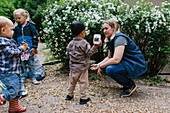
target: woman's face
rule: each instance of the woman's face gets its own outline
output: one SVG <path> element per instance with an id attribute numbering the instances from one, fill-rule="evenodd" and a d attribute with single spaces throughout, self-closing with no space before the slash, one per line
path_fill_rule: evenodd
<path id="1" fill-rule="evenodd" d="M 110 38 L 112 35 L 114 29 L 108 24 L 104 23 L 103 26 L 103 31 L 105 35 L 105 37 Z"/>

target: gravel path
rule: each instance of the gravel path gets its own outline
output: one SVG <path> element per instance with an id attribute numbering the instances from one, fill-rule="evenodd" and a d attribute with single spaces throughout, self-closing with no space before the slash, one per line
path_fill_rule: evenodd
<path id="1" fill-rule="evenodd" d="M 60 66 L 59 64 L 49 66 L 45 66 L 46 70 L 46 76 L 44 80 L 42 80 L 40 85 L 33 85 L 29 79 L 27 80 L 26 84 L 26 88 L 30 94 L 28 96 L 20 100 L 20 104 L 27 107 L 26 113 L 134 113 L 132 112 L 141 113 L 170 113 L 170 83 L 164 84 L 160 86 L 147 86 L 145 82 L 139 79 L 135 80 L 138 87 L 131 97 L 123 98 L 119 97 L 120 91 L 121 93 L 120 87 L 117 83 L 108 77 L 102 77 L 101 80 L 90 80 L 89 83 L 88 93 L 92 101 L 85 105 L 79 105 L 79 85 L 76 86 L 75 94 L 75 98 L 71 101 L 65 101 L 65 97 L 67 93 L 68 77 L 68 72 L 58 69 Z M 8 109 L 8 101 L 7 104 L 3 106 L 0 106 L 0 113 L 6 113 Z"/>

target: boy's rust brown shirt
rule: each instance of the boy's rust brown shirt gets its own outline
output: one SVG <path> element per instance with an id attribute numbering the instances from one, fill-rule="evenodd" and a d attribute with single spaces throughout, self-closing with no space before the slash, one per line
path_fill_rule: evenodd
<path id="1" fill-rule="evenodd" d="M 90 45 L 85 39 L 78 37 L 74 37 L 72 41 L 68 44 L 66 54 L 69 58 L 69 63 L 70 71 L 73 72 L 82 72 L 89 68 L 90 55 L 91 57 L 96 51 L 96 49 L 93 45 L 92 49 Z"/>

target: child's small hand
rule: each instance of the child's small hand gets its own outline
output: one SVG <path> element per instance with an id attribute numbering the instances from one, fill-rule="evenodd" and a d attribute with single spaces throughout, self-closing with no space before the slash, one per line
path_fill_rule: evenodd
<path id="1" fill-rule="evenodd" d="M 33 48 L 29 51 L 31 51 L 31 55 L 32 55 L 36 54 L 35 49 L 36 48 Z"/>
<path id="2" fill-rule="evenodd" d="M 94 45 L 97 49 L 98 46 L 102 46 L 102 41 L 100 41 L 100 44 L 94 44 Z"/>
<path id="3" fill-rule="evenodd" d="M 21 42 L 21 46 L 25 44 L 25 42 Z"/>
<path id="4" fill-rule="evenodd" d="M 24 50 L 25 53 L 29 48 L 27 43 L 23 42 L 22 41 L 20 48 L 21 46 Z"/>

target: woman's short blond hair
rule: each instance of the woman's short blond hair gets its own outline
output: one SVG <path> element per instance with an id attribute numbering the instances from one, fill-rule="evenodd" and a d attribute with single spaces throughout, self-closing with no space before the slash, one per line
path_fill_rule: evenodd
<path id="1" fill-rule="evenodd" d="M 113 33 L 111 37 L 107 37 L 105 38 L 105 42 L 108 42 L 114 38 L 114 36 L 120 32 L 120 25 L 112 18 L 107 20 L 106 20 L 103 22 L 109 25 L 109 26 L 113 28 L 114 32 L 113 30 Z"/>
<path id="2" fill-rule="evenodd" d="M 3 16 L 0 16 L 0 32 L 1 34 L 1 30 L 4 26 L 5 28 L 8 23 L 12 23 L 13 22 L 9 19 Z"/>

